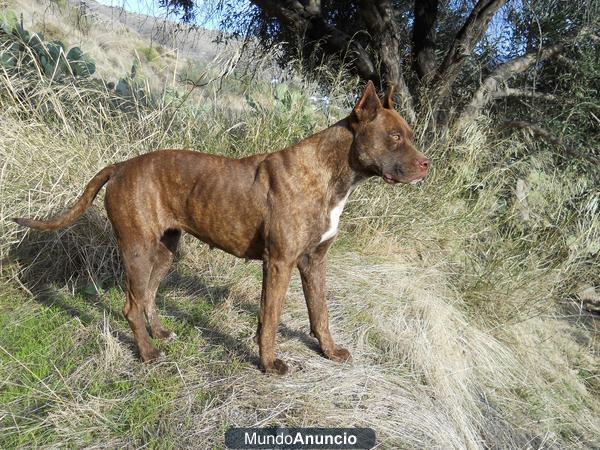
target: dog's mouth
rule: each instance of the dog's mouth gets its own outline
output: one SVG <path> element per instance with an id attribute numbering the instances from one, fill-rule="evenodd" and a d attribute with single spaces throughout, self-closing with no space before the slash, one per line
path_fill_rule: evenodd
<path id="1" fill-rule="evenodd" d="M 406 181 L 394 176 L 394 175 L 386 173 L 385 172 L 382 176 L 383 180 L 387 183 L 392 185 L 400 183 L 407 184 L 416 185 L 422 182 L 425 178 L 425 176 L 422 176 L 409 181 Z"/>
<path id="2" fill-rule="evenodd" d="M 383 176 L 382 177 L 385 182 L 389 184 L 396 184 L 400 182 L 400 180 L 390 174 L 383 174 Z"/>

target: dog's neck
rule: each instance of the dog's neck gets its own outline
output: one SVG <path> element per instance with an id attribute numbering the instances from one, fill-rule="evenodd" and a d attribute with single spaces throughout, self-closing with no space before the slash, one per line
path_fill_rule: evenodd
<path id="1" fill-rule="evenodd" d="M 352 152 L 352 148 L 354 140 L 354 133 L 350 126 L 349 118 L 345 118 L 319 133 L 315 136 L 318 140 L 317 149 L 318 153 L 318 157 L 327 174 L 324 178 L 328 183 L 330 192 L 334 193 L 335 197 L 343 197 L 350 192 L 359 184 L 371 176 L 355 169 L 356 165 L 353 159 Z"/>

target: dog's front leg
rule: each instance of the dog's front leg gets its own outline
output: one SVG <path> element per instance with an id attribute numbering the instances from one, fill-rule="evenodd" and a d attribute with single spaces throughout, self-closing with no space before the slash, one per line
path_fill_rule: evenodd
<path id="1" fill-rule="evenodd" d="M 288 368 L 284 361 L 275 358 L 274 351 L 277 329 L 281 314 L 284 299 L 287 292 L 289 282 L 293 263 L 289 263 L 282 260 L 267 258 L 263 263 L 263 283 L 259 319 L 259 325 L 258 338 L 260 358 L 260 366 L 263 371 L 267 373 L 275 373 L 281 375 L 287 374 Z"/>
<path id="2" fill-rule="evenodd" d="M 312 334 L 318 339 L 323 354 L 330 359 L 339 362 L 350 361 L 351 355 L 349 351 L 336 345 L 330 333 L 325 291 L 325 256 L 328 248 L 327 244 L 313 253 L 306 255 L 299 260 L 298 267 L 301 277 L 303 290 L 308 310 Z"/>

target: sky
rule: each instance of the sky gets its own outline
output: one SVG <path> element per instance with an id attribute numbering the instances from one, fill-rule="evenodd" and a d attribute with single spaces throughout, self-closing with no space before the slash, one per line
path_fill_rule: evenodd
<path id="1" fill-rule="evenodd" d="M 152 16 L 165 16 L 165 10 L 159 7 L 159 2 L 156 0 L 95 0 L 107 6 L 120 7 L 127 11 Z M 207 20 L 202 20 L 198 22 L 198 25 L 206 28 L 215 30 L 219 28 L 220 17 L 214 17 L 214 16 Z M 202 9 L 203 0 L 197 0 L 196 2 L 199 6 L 200 9 Z"/>

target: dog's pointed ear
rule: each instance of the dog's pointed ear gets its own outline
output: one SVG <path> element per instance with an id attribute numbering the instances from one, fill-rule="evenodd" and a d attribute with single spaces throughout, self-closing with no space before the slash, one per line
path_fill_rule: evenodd
<path id="1" fill-rule="evenodd" d="M 367 122 L 371 121 L 376 117 L 378 112 L 382 108 L 381 103 L 375 89 L 374 85 L 371 80 L 369 80 L 360 99 L 355 106 L 352 112 L 353 118 L 359 122 Z"/>
<path id="2" fill-rule="evenodd" d="M 394 109 L 393 94 L 394 96 L 395 90 L 395 86 L 394 84 L 390 84 L 385 95 L 383 103 L 383 107 L 387 109 Z"/>

